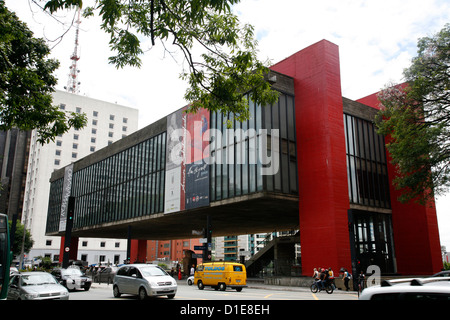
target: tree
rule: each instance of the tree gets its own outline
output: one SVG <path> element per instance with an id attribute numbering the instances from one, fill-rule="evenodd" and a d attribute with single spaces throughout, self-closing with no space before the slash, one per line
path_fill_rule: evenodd
<path id="1" fill-rule="evenodd" d="M 265 79 L 268 73 L 268 62 L 260 62 L 257 57 L 257 44 L 252 26 L 248 25 L 241 26 L 236 16 L 231 13 L 231 6 L 240 0 L 96 0 L 95 5 L 84 10 L 84 17 L 93 15 L 98 12 L 102 19 L 101 27 L 110 37 L 110 47 L 116 54 L 108 59 L 119 69 L 127 65 L 139 67 L 141 63 L 140 57 L 145 51 L 141 38 L 151 39 L 151 47 L 156 46 L 156 40 L 160 41 L 165 51 L 172 54 L 166 45 L 170 42 L 180 50 L 188 67 L 180 74 L 190 85 L 185 94 L 186 100 L 190 102 L 190 111 L 194 112 L 200 108 L 226 113 L 231 112 L 237 120 L 245 120 L 249 118 L 248 105 L 248 98 L 261 105 L 277 102 L 278 93 L 271 89 L 271 84 Z M 52 13 L 60 9 L 83 5 L 81 0 L 48 0 L 45 7 Z"/>
<path id="2" fill-rule="evenodd" d="M 22 246 L 22 242 L 24 249 L 23 253 L 28 253 L 31 249 L 34 243 L 34 241 L 29 231 L 24 228 L 24 225 L 19 222 L 16 223 L 16 228 L 14 236 L 14 244 L 12 244 L 11 252 L 12 251 L 14 256 L 18 256 L 21 254 Z M 9 228 L 11 229 L 12 225 L 12 221 L 9 221 Z M 24 232 L 26 232 L 25 237 L 24 236 Z M 25 239 L 24 243 L 23 239 Z"/>
<path id="3" fill-rule="evenodd" d="M 40 260 L 39 267 L 45 270 L 50 270 L 52 266 L 53 262 L 50 257 L 37 256 L 32 259 L 39 260 Z"/>
<path id="4" fill-rule="evenodd" d="M 401 201 L 406 202 L 413 199 L 419 202 L 423 203 L 437 195 L 443 194 L 448 188 L 450 184 L 450 73 L 450 24 L 447 24 L 442 30 L 432 37 L 424 37 L 418 41 L 418 56 L 413 59 L 410 67 L 404 70 L 406 85 L 402 86 L 391 86 L 381 91 L 378 97 L 382 107 L 377 118 L 377 125 L 380 133 L 389 137 L 387 148 L 397 171 L 397 175 L 394 181 L 396 188 L 402 190 Z"/>
<path id="5" fill-rule="evenodd" d="M 81 128 L 87 124 L 86 115 L 73 113 L 67 114 L 52 104 L 52 93 L 57 82 L 56 78 L 52 74 L 59 64 L 56 60 L 46 58 L 51 51 L 42 39 L 36 39 L 26 25 L 19 20 L 16 15 L 7 9 L 3 0 L 0 0 L 0 130 L 6 131 L 12 128 L 17 128 L 24 131 L 36 129 L 39 136 L 38 140 L 42 143 L 48 142 L 57 136 L 68 131 L 70 127 Z"/>

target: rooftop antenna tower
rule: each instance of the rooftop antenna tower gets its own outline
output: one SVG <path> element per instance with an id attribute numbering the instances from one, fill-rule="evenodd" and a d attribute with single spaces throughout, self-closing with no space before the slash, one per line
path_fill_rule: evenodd
<path id="1" fill-rule="evenodd" d="M 77 14 L 77 19 L 75 22 L 76 28 L 75 45 L 73 53 L 70 58 L 72 61 L 72 65 L 71 63 L 69 77 L 67 86 L 65 88 L 67 91 L 76 94 L 80 93 L 79 92 L 79 87 L 80 83 L 78 80 L 78 74 L 80 71 L 77 67 L 77 63 L 80 58 L 78 54 L 79 36 L 79 27 L 81 22 L 80 17 L 81 10 L 78 7 Z"/>

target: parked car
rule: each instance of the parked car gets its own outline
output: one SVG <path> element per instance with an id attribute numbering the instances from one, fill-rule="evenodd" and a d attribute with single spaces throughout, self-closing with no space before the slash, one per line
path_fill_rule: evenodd
<path id="1" fill-rule="evenodd" d="M 92 282 L 91 278 L 83 274 L 78 267 L 70 267 L 66 269 L 60 268 L 62 269 L 55 269 L 52 271 L 52 275 L 65 287 L 69 290 L 85 289 L 83 290 L 87 291 L 90 289 Z"/>
<path id="2" fill-rule="evenodd" d="M 69 300 L 69 291 L 57 281 L 51 274 L 44 272 L 25 272 L 23 273 L 17 273 L 12 275 L 7 297 L 8 300 L 45 300 L 50 299 Z"/>
<path id="3" fill-rule="evenodd" d="M 17 274 L 19 273 L 18 269 L 15 267 L 10 267 L 10 277 L 12 277 L 12 275 Z"/>
<path id="4" fill-rule="evenodd" d="M 450 277 L 437 277 L 433 278 L 407 279 L 382 281 L 380 285 L 367 288 L 363 290 L 359 298 L 361 300 L 414 300 L 437 301 L 450 301 Z"/>
<path id="5" fill-rule="evenodd" d="M 194 276 L 191 276 L 187 278 L 187 284 L 190 286 L 194 284 Z"/>
<path id="6" fill-rule="evenodd" d="M 112 284 L 115 276 L 119 268 L 114 266 L 110 266 L 112 267 L 107 267 L 103 269 L 96 273 L 93 277 L 93 282 L 99 283 L 103 283 Z"/>
<path id="7" fill-rule="evenodd" d="M 84 272 L 87 270 L 88 266 L 88 262 L 80 260 L 69 260 L 69 266 L 77 267 Z"/>
<path id="8" fill-rule="evenodd" d="M 114 279 L 113 290 L 114 297 L 119 297 L 124 294 L 138 295 L 139 299 L 143 300 L 150 296 L 166 296 L 170 299 L 175 297 L 177 290 L 177 283 L 175 279 L 171 277 L 168 273 L 158 266 L 149 264 L 133 264 L 129 265 L 125 265 L 118 270 Z"/>

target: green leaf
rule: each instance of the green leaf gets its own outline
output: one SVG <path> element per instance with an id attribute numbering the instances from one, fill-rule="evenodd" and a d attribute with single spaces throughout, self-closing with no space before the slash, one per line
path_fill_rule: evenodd
<path id="1" fill-rule="evenodd" d="M 143 37 L 149 37 L 154 44 L 162 43 L 165 51 L 171 53 L 176 49 L 183 57 L 183 70 L 179 76 L 190 84 L 184 96 L 191 105 L 190 110 L 195 111 L 201 108 L 227 113 L 231 112 L 238 120 L 245 120 L 248 116 L 248 106 L 247 95 L 260 105 L 272 103 L 278 98 L 278 93 L 263 79 L 268 72 L 268 62 L 259 61 L 253 27 L 249 25 L 241 25 L 238 18 L 231 11 L 231 7 L 240 0 L 151 0 L 143 1 L 97 0 L 96 7 L 87 9 L 87 16 L 98 10 L 102 20 L 101 28 L 110 36 L 110 47 L 114 53 L 108 60 L 119 69 L 127 66 L 141 67 L 141 57 L 148 48 L 143 48 Z M 49 0 L 46 5 L 51 9 L 64 8 L 76 0 Z"/>
<path id="2" fill-rule="evenodd" d="M 402 191 L 400 201 L 407 202 L 413 200 L 420 203 L 426 203 L 436 195 L 445 193 L 450 185 L 450 91 L 450 24 L 447 24 L 442 30 L 432 37 L 426 37 L 419 40 L 418 45 L 419 50 L 410 67 L 404 70 L 404 75 L 408 84 L 406 88 L 390 85 L 380 93 L 379 98 L 383 108 L 378 114 L 376 122 L 380 133 L 389 137 L 387 148 L 391 156 L 397 175 L 394 181 L 395 187 Z"/>

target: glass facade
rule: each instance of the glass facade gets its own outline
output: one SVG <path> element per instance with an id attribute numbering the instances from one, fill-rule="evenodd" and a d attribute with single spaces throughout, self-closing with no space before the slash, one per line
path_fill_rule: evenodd
<path id="1" fill-rule="evenodd" d="M 390 204 L 389 185 L 384 137 L 376 133 L 375 127 L 373 123 L 347 114 L 344 114 L 348 179 L 349 193 L 350 203 L 373 207 L 390 209 Z"/>
<path id="2" fill-rule="evenodd" d="M 216 159 L 210 168 L 210 191 L 211 201 L 216 201 L 262 191 L 269 191 L 298 195 L 296 142 L 294 97 L 286 94 L 281 94 L 278 103 L 264 107 L 258 106 L 251 102 L 249 106 L 250 112 L 250 120 L 241 123 L 232 119 L 231 127 L 228 127 L 228 120 L 233 118 L 219 113 L 211 113 L 211 130 L 217 129 L 222 132 L 221 141 L 213 137 L 210 145 L 212 158 Z M 274 158 L 270 164 L 265 163 L 261 159 L 260 155 L 267 146 L 267 156 L 272 157 L 272 129 L 279 129 L 279 137 L 277 137 L 279 145 L 279 168 L 269 175 L 262 175 L 260 170 L 274 165 Z M 267 132 L 267 145 L 263 145 L 263 137 Z"/>
<path id="3" fill-rule="evenodd" d="M 376 213 L 356 210 L 352 210 L 350 215 L 353 222 L 353 229 L 352 231 L 354 239 L 355 257 L 361 270 L 366 270 L 369 265 L 378 265 L 383 273 L 395 273 L 394 252 L 393 245 L 391 215 L 387 214 Z"/>
<path id="4" fill-rule="evenodd" d="M 211 202 L 215 201 L 265 191 L 294 195 L 298 194 L 294 96 L 282 93 L 277 104 L 262 107 L 250 102 L 250 119 L 242 123 L 233 120 L 232 127 L 227 126 L 228 117 L 220 113 L 210 112 L 210 129 L 218 134 L 210 140 L 209 149 L 210 157 L 216 160 L 209 164 L 210 173 L 209 184 Z M 80 169 L 76 169 L 75 165 L 72 180 L 71 196 L 75 197 L 74 220 L 73 228 L 77 229 L 110 222 L 114 222 L 164 212 L 165 200 L 167 131 Z M 57 232 L 61 208 L 62 191 L 64 178 L 52 181 L 48 215 L 47 233 Z M 274 168 L 273 172 L 263 175 L 260 170 Z M 273 152 L 276 143 L 278 152 Z"/>
<path id="5" fill-rule="evenodd" d="M 385 212 L 390 209 L 390 202 L 389 185 L 384 137 L 376 133 L 375 125 L 371 122 L 348 114 L 344 114 L 344 121 L 346 146 L 349 198 L 351 204 L 369 207 L 371 211 L 349 209 L 349 221 L 353 227 L 350 231 L 350 236 L 352 243 L 353 258 L 360 269 L 365 271 L 369 265 L 378 265 L 383 273 L 395 273 L 393 245 L 391 214 Z"/>
<path id="6" fill-rule="evenodd" d="M 75 205 L 74 228 L 81 228 L 101 223 L 118 221 L 164 212 L 164 193 L 166 138 L 166 131 L 147 140 L 82 169 L 74 172 L 72 180 L 72 196 L 76 197 Z M 63 178 L 52 182 L 47 227 L 47 232 L 54 232 L 58 230 L 59 217 L 61 208 Z"/>
<path id="7" fill-rule="evenodd" d="M 59 226 L 61 209 L 63 189 L 64 177 L 51 183 L 48 209 L 46 229 L 46 232 L 55 232 L 59 230 Z"/>

